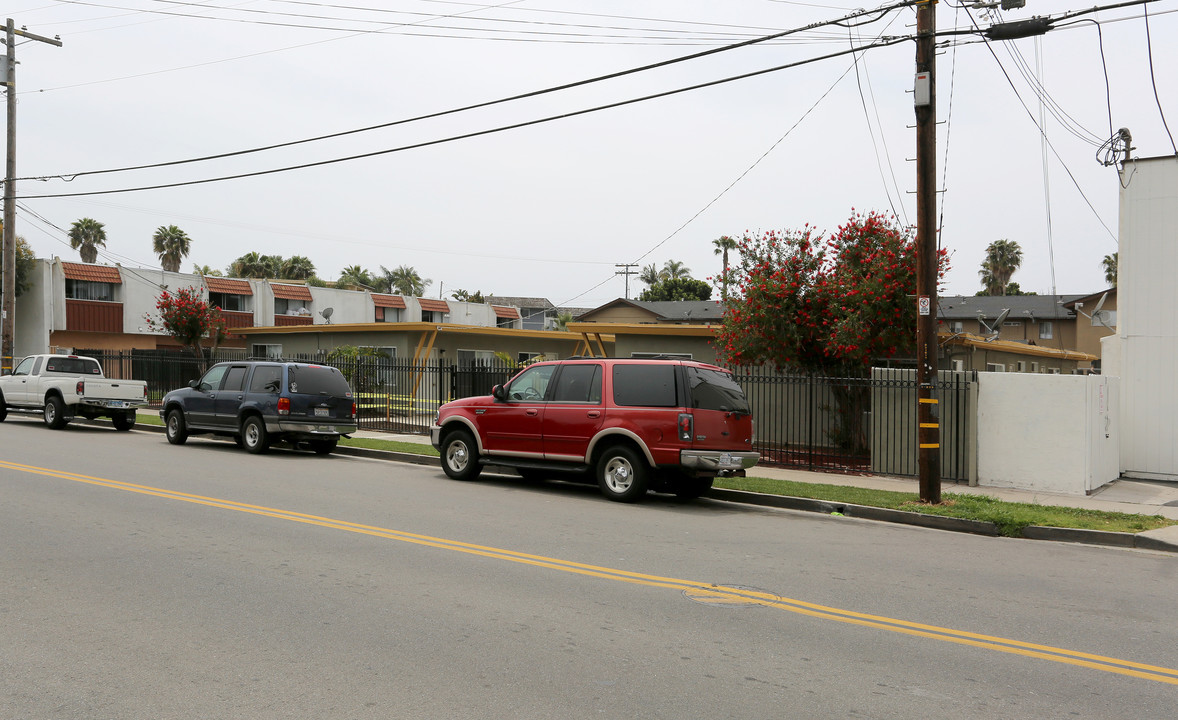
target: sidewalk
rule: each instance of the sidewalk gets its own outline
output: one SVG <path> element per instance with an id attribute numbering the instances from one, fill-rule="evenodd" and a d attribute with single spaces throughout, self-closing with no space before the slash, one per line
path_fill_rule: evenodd
<path id="1" fill-rule="evenodd" d="M 985 495 L 1011 502 L 1069 507 L 1134 514 L 1159 515 L 1178 521 L 1178 483 L 1124 479 L 1118 479 L 1085 496 L 1041 492 L 1029 490 L 942 483 L 942 494 L 966 494 Z M 917 479 L 910 478 L 818 472 L 758 465 L 747 472 L 753 477 L 914 493 L 918 491 Z M 1137 537 L 1148 538 L 1151 546 L 1178 552 L 1178 525 L 1171 527 L 1139 533 Z M 429 445 L 429 436 L 362 431 L 353 436 Z M 1066 540 L 1068 533 L 1058 532 L 1058 538 L 1045 538 Z M 1100 531 L 1078 531 L 1078 536 Z M 1106 535 L 1120 535 L 1113 533 L 1102 533 Z"/>

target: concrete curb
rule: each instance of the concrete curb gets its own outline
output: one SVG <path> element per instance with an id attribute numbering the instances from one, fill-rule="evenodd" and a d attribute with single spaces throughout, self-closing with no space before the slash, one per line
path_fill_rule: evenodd
<path id="1" fill-rule="evenodd" d="M 996 525 L 992 523 L 822 500 L 713 488 L 704 497 L 719 501 L 819 513 L 829 515 L 835 513 L 860 519 L 896 523 L 955 532 L 963 532 L 993 537 L 1000 536 Z M 1178 553 L 1178 543 L 1140 533 L 1125 533 L 1091 530 L 1032 526 L 1024 529 L 1022 535 L 1025 539 L 1053 541 Z M 344 446 L 340 445 L 335 452 L 339 454 L 426 466 L 438 463 L 438 458 L 410 453 Z M 165 429 L 161 426 L 138 424 L 134 428 L 161 432 Z"/>

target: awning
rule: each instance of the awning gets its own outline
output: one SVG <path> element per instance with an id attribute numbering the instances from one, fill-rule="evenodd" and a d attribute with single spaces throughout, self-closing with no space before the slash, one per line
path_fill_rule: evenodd
<path id="1" fill-rule="evenodd" d="M 66 279 L 117 284 L 122 284 L 119 270 L 115 267 L 82 263 L 62 262 L 62 265 Z"/>
<path id="2" fill-rule="evenodd" d="M 313 301 L 309 288 L 305 285 L 293 285 L 270 283 L 275 298 L 291 300 Z"/>
<path id="3" fill-rule="evenodd" d="M 404 298 L 400 296 L 374 293 L 372 295 L 374 306 L 382 308 L 389 308 L 406 309 L 406 304 Z"/>
<path id="4" fill-rule="evenodd" d="M 447 302 L 442 300 L 436 300 L 423 298 L 419 298 L 418 301 L 422 311 L 450 313 L 450 309 Z"/>
<path id="5" fill-rule="evenodd" d="M 227 294 L 248 296 L 252 295 L 252 286 L 248 281 L 244 280 L 222 278 L 205 276 L 204 279 L 209 291 L 218 293 Z"/>
<path id="6" fill-rule="evenodd" d="M 520 315 L 517 309 L 510 307 L 496 306 L 492 305 L 492 307 L 495 312 L 496 317 L 502 319 L 520 319 Z"/>

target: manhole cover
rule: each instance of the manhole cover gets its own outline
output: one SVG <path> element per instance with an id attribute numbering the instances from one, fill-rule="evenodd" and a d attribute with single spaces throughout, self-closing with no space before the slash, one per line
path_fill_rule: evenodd
<path id="1" fill-rule="evenodd" d="M 714 585 L 706 587 L 689 588 L 683 591 L 687 598 L 699 603 L 721 607 L 755 607 L 778 602 L 782 599 L 775 594 L 765 590 L 748 586 L 730 585 Z"/>

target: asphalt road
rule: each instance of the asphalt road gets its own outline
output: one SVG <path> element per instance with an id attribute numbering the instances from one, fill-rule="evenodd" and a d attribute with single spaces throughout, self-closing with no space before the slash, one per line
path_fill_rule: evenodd
<path id="1" fill-rule="evenodd" d="M 29 418 L 9 417 L 0 436 L 0 718 L 772 718 L 1169 718 L 1178 700 L 1178 561 L 1170 554 L 966 535 L 844 518 L 656 496 L 634 506 L 607 502 L 594 488 L 493 477 L 472 484 L 449 481 L 438 468 L 280 450 L 254 457 L 228 443 L 197 438 L 174 448 L 159 434 L 77 424 L 56 433 Z"/>

